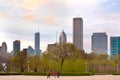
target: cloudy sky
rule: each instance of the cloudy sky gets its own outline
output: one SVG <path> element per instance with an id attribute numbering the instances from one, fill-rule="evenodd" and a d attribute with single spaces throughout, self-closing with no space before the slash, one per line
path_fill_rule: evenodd
<path id="1" fill-rule="evenodd" d="M 8 51 L 12 51 L 13 47 L 13 41 L 16 40 L 21 40 L 21 49 L 24 48 L 28 47 L 30 44 L 34 49 L 34 33 L 38 31 L 38 28 L 41 35 L 41 48 L 43 51 L 46 50 L 47 44 L 50 44 L 56 42 L 56 32 L 59 37 L 60 32 L 64 29 L 65 33 L 66 32 L 68 40 L 68 42 L 72 42 L 72 19 L 75 17 L 82 17 L 84 21 L 84 48 L 86 52 L 91 52 L 91 36 L 93 33 L 94 32 L 106 32 L 108 36 L 120 36 L 120 6 L 120 0 L 0 0 L 0 44 L 5 41 L 7 43 L 8 47 Z"/>

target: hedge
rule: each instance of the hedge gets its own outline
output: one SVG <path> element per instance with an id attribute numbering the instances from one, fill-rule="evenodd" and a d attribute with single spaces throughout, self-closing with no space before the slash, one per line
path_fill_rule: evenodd
<path id="1" fill-rule="evenodd" d="M 45 72 L 25 72 L 21 73 L 0 73 L 0 75 L 27 75 L 32 76 L 30 75 L 35 76 L 46 76 L 48 74 Z M 59 74 L 61 75 L 59 76 L 88 76 L 93 75 L 91 73 L 87 73 L 73 72 L 64 72 Z M 54 73 L 50 73 L 52 77 L 52 75 Z"/>

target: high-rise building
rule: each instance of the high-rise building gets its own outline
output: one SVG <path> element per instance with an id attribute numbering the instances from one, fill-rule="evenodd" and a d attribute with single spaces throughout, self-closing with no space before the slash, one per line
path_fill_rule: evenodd
<path id="1" fill-rule="evenodd" d="M 107 37 L 106 33 L 93 33 L 92 38 L 92 52 L 100 54 L 104 54 L 107 53 Z"/>
<path id="2" fill-rule="evenodd" d="M 78 17 L 74 18 L 73 19 L 73 44 L 78 48 L 83 50 L 83 19 Z"/>
<path id="3" fill-rule="evenodd" d="M 36 55 L 40 55 L 41 52 L 40 47 L 40 33 L 38 32 L 36 33 L 35 34 L 35 51 Z"/>
<path id="4" fill-rule="evenodd" d="M 13 43 L 13 52 L 15 56 L 19 51 L 20 53 L 20 40 L 15 40 Z"/>
<path id="5" fill-rule="evenodd" d="M 64 31 L 62 31 L 59 38 L 59 43 L 67 43 L 67 40 L 66 35 Z"/>
<path id="6" fill-rule="evenodd" d="M 1 52 L 2 47 L 0 45 L 0 54 Z"/>
<path id="7" fill-rule="evenodd" d="M 27 50 L 28 53 L 33 56 L 34 54 L 35 56 L 35 51 L 30 45 Z"/>
<path id="8" fill-rule="evenodd" d="M 58 45 L 60 44 L 56 43 L 54 44 L 48 44 L 47 50 L 50 51 L 51 49 L 52 48 L 53 48 Z"/>
<path id="9" fill-rule="evenodd" d="M 6 42 L 3 42 L 2 44 L 1 51 L 1 55 L 4 56 L 7 54 L 7 46 Z"/>
<path id="10" fill-rule="evenodd" d="M 111 56 L 115 56 L 120 55 L 120 37 L 110 37 L 110 54 Z"/>

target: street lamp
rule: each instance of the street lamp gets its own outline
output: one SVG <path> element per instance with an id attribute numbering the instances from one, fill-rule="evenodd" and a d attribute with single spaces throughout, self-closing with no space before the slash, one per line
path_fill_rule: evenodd
<path id="1" fill-rule="evenodd" d="M 85 63 L 86 67 L 85 71 L 87 72 L 87 62 Z"/>
<path id="2" fill-rule="evenodd" d="M 28 73 L 29 71 L 29 65 L 30 61 L 26 62 L 28 63 Z"/>
<path id="3" fill-rule="evenodd" d="M 117 64 L 117 75 L 119 72 L 119 64 Z"/>

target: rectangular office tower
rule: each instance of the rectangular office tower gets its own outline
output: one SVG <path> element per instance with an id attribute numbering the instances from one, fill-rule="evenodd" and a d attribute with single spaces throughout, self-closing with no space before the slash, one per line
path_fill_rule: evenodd
<path id="1" fill-rule="evenodd" d="M 13 43 L 13 50 L 14 56 L 18 54 L 19 51 L 20 53 L 20 40 L 15 40 Z"/>
<path id="2" fill-rule="evenodd" d="M 104 54 L 107 53 L 107 37 L 106 33 L 93 33 L 92 38 L 92 52 L 100 54 Z"/>
<path id="3" fill-rule="evenodd" d="M 83 50 L 83 19 L 78 17 L 74 18 L 73 19 L 73 44 L 78 48 Z"/>
<path id="4" fill-rule="evenodd" d="M 110 54 L 111 56 L 115 56 L 120 55 L 120 37 L 110 37 Z"/>
<path id="5" fill-rule="evenodd" d="M 35 53 L 38 55 L 40 55 L 41 52 L 40 47 L 40 33 L 38 32 L 36 33 L 35 34 Z"/>

